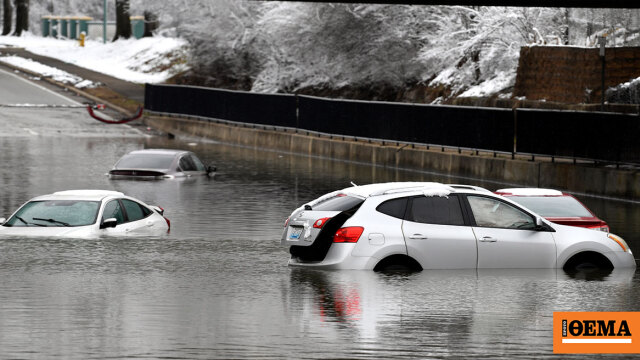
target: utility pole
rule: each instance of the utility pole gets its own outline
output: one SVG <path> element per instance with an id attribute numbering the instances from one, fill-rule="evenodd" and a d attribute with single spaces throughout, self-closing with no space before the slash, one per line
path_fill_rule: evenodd
<path id="1" fill-rule="evenodd" d="M 601 111 L 604 111 L 605 103 L 605 51 L 606 39 L 606 35 L 604 36 L 600 36 L 598 40 L 599 46 L 600 44 L 600 49 L 599 53 L 601 60 Z"/>
<path id="2" fill-rule="evenodd" d="M 107 0 L 103 0 L 103 44 L 107 43 L 106 42 L 107 26 Z"/>

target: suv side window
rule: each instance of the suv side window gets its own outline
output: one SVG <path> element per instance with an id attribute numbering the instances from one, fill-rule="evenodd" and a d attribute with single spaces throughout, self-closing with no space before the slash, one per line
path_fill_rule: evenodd
<path id="1" fill-rule="evenodd" d="M 407 220 L 420 223 L 444 225 L 464 225 L 464 219 L 460 202 L 457 196 L 453 195 L 447 197 L 431 196 L 424 196 L 413 198 L 408 213 Z"/>
<path id="2" fill-rule="evenodd" d="M 477 196 L 468 196 L 467 198 L 477 225 L 481 227 L 506 228 L 511 229 L 535 229 L 535 219 L 531 216 L 520 210 L 504 202 L 492 198 Z"/>
<path id="3" fill-rule="evenodd" d="M 115 218 L 118 225 L 124 223 L 124 215 L 122 209 L 118 200 L 111 200 L 106 204 L 103 212 L 102 221 L 111 218 Z"/>
<path id="4" fill-rule="evenodd" d="M 377 206 L 376 210 L 382 213 L 396 218 L 403 219 L 405 214 L 408 198 L 404 197 L 405 198 L 399 198 L 388 200 L 384 202 Z"/>
<path id="5" fill-rule="evenodd" d="M 126 199 L 121 199 L 127 214 L 128 221 L 135 221 L 140 220 L 144 218 L 150 214 L 150 213 L 145 214 L 141 205 L 136 202 Z"/>

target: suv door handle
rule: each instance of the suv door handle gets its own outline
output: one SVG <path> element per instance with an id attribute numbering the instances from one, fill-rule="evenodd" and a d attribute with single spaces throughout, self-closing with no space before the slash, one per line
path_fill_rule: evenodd
<path id="1" fill-rule="evenodd" d="M 497 240 L 497 239 L 487 236 L 486 236 L 482 238 L 478 241 L 485 242 L 496 242 Z"/>
<path id="2" fill-rule="evenodd" d="M 409 239 L 418 240 L 424 240 L 428 239 L 427 236 L 425 236 L 421 234 L 414 234 L 410 236 L 409 235 Z"/>

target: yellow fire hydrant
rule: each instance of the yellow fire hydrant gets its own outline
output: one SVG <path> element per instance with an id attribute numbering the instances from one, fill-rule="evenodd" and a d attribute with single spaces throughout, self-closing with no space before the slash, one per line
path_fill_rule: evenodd
<path id="1" fill-rule="evenodd" d="M 79 45 L 82 47 L 86 46 L 85 45 L 85 39 L 86 35 L 85 32 L 81 32 L 79 38 Z"/>

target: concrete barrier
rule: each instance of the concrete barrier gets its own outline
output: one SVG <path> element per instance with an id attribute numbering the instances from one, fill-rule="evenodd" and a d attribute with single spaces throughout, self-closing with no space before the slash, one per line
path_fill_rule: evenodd
<path id="1" fill-rule="evenodd" d="M 631 200 L 640 200 L 640 173 L 635 170 L 596 167 L 592 165 L 512 159 L 506 156 L 476 155 L 472 152 L 443 151 L 439 149 L 404 145 L 373 143 L 363 141 L 345 140 L 341 137 L 323 137 L 290 130 L 271 130 L 259 125 L 255 127 L 249 124 L 239 125 L 229 124 L 183 117 L 145 116 L 144 123 L 165 132 L 208 138 L 227 143 L 259 148 L 264 148 L 296 153 L 358 162 L 387 167 L 433 172 L 448 175 L 468 177 L 498 182 L 507 185 L 554 188 L 581 194 L 610 197 Z"/>

